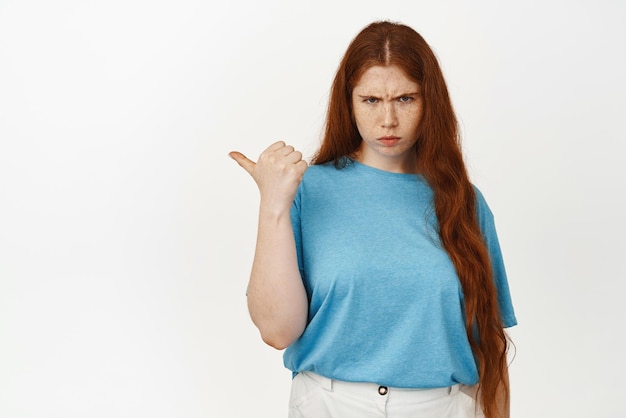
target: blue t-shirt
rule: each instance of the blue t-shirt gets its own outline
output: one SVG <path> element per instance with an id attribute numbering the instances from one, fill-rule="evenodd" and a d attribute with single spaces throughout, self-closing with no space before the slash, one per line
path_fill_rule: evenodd
<path id="1" fill-rule="evenodd" d="M 444 387 L 459 383 L 471 385 L 478 382 L 477 367 L 466 335 L 462 289 L 453 264 L 439 242 L 436 217 L 432 203 L 433 191 L 420 175 L 386 172 L 351 160 L 345 168 L 337 169 L 331 164 L 311 166 L 306 172 L 293 204 L 291 215 L 301 275 L 309 298 L 309 316 L 306 330 L 284 353 L 284 365 L 293 372 L 310 371 L 334 379 L 357 382 L 370 382 L 393 387 L 414 388 Z M 503 324 L 507 328 L 516 324 L 505 271 L 491 212 L 481 194 L 477 191 L 478 217 L 491 259 Z"/>

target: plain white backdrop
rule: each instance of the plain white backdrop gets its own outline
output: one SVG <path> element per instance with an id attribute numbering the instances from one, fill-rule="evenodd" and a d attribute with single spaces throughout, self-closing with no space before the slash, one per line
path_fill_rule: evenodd
<path id="1" fill-rule="evenodd" d="M 319 143 L 329 87 L 340 57 L 354 35 L 372 20 L 391 19 L 411 25 L 425 37 L 440 58 L 464 135 L 464 150 L 474 183 L 483 191 L 495 214 L 519 323 L 510 333 L 518 350 L 511 367 L 512 417 L 626 417 L 624 402 L 623 295 L 626 276 L 624 117 L 626 110 L 626 4 L 621 0 L 439 1 L 190 1 L 0 1 L 0 418 L 148 417 L 286 417 L 290 374 L 282 365 L 281 353 L 264 346 L 248 317 L 244 294 L 253 254 L 258 197 L 254 183 L 226 154 L 235 149 L 255 158 L 269 144 L 282 138 L 310 156 Z"/>

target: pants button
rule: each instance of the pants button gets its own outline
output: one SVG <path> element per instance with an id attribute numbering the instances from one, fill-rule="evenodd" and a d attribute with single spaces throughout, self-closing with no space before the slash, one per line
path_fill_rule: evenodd
<path id="1" fill-rule="evenodd" d="M 388 393 L 388 388 L 385 386 L 379 386 L 378 391 L 379 394 L 384 396 L 385 395 Z"/>

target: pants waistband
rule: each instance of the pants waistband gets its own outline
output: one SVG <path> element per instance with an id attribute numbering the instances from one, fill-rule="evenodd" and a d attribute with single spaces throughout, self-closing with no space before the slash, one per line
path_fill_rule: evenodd
<path id="1" fill-rule="evenodd" d="M 398 400 L 405 398 L 413 402 L 418 402 L 427 401 L 455 394 L 459 392 L 462 385 L 458 384 L 449 387 L 424 389 L 418 388 L 400 388 L 383 386 L 375 383 L 355 382 L 349 382 L 338 380 L 328 378 L 309 371 L 299 372 L 312 380 L 328 391 L 348 392 L 356 395 L 367 396 L 374 394 L 381 397 L 388 396 L 392 396 Z"/>

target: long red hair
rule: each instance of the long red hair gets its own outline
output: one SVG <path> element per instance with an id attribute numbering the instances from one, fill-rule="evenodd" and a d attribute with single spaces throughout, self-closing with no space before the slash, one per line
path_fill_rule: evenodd
<path id="1" fill-rule="evenodd" d="M 395 65 L 403 69 L 407 76 L 421 85 L 423 109 L 415 150 L 418 169 L 434 191 L 434 206 L 439 226 L 439 238 L 454 265 L 464 293 L 467 335 L 477 362 L 479 374 L 479 400 L 486 418 L 497 417 L 499 386 L 504 390 L 506 403 L 509 398 L 509 389 L 506 377 L 508 341 L 502 325 L 489 256 L 478 223 L 476 212 L 476 197 L 463 160 L 457 123 L 444 78 L 436 57 L 427 43 L 416 31 L 405 25 L 385 21 L 373 23 L 363 29 L 350 44 L 340 64 L 332 86 L 323 141 L 313 159 L 312 164 L 334 163 L 339 168 L 358 150 L 362 140 L 352 116 L 352 92 L 364 71 L 373 66 Z"/>

